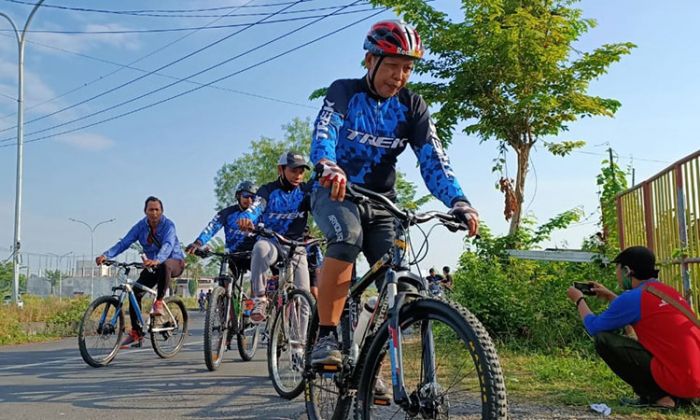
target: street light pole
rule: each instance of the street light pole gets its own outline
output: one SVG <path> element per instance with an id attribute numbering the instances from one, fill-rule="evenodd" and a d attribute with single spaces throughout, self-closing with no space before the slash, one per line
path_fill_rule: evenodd
<path id="1" fill-rule="evenodd" d="M 69 218 L 68 220 L 85 225 L 90 231 L 91 245 L 91 250 L 90 254 L 91 258 L 94 257 L 94 233 L 97 228 L 98 227 L 103 224 L 115 221 L 116 219 L 114 218 L 102 221 L 96 224 L 94 227 L 83 221 L 72 218 Z M 94 295 L 94 270 L 91 266 L 91 276 L 90 274 L 91 282 L 91 297 L 95 296 Z"/>
<path id="2" fill-rule="evenodd" d="M 18 105 L 17 132 L 17 164 L 16 187 L 15 216 L 13 251 L 13 299 L 16 305 L 19 303 L 19 278 L 20 252 L 21 244 L 20 240 L 21 216 L 22 185 L 23 169 L 23 144 L 24 104 L 24 49 L 27 29 L 34 15 L 44 0 L 39 0 L 30 13 L 20 35 L 17 27 L 12 19 L 7 14 L 0 12 L 0 16 L 4 17 L 10 24 L 16 37 L 18 48 L 18 96 L 17 101 Z"/>

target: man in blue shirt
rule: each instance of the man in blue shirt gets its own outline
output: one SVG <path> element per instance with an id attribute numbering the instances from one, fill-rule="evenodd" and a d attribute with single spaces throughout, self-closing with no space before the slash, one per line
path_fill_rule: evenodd
<path id="1" fill-rule="evenodd" d="M 114 258 L 127 249 L 137 240 L 142 247 L 145 255 L 143 262 L 146 267 L 154 268 L 152 270 L 143 270 L 137 282 L 150 288 L 157 284 L 157 296 L 152 308 L 151 316 L 161 316 L 163 312 L 163 299 L 168 288 L 171 278 L 181 275 L 185 267 L 184 256 L 176 232 L 174 223 L 163 215 L 163 206 L 160 199 L 150 196 L 145 200 L 144 211 L 146 216 L 134 225 L 125 236 L 112 247 L 96 258 L 97 265 L 101 265 L 105 260 Z M 130 313 L 132 329 L 126 340 L 122 343 L 123 347 L 134 346 L 140 346 L 144 335 L 133 307 Z M 140 310 L 142 297 L 145 292 L 138 289 L 134 289 L 135 294 Z"/>
<path id="2" fill-rule="evenodd" d="M 239 225 L 242 219 L 250 220 L 254 225 L 258 220 L 262 211 L 256 198 L 257 188 L 252 181 L 242 181 L 236 187 L 233 195 L 237 203 L 222 210 L 217 213 L 192 244 L 188 245 L 186 252 L 192 254 L 207 243 L 220 229 L 224 228 L 226 247 L 226 251 L 230 253 L 248 251 L 252 250 L 255 240 L 254 234 L 240 229 Z M 236 261 L 230 260 L 230 269 L 235 276 L 240 271 L 248 270 L 249 260 L 240 260 Z"/>
<path id="3" fill-rule="evenodd" d="M 278 170 L 279 178 L 275 181 L 261 186 L 257 194 L 260 200 L 261 220 L 265 227 L 293 240 L 301 240 L 307 223 L 309 208 L 309 184 L 303 182 L 305 171 L 310 169 L 308 162 L 301 154 L 290 151 L 282 154 L 278 161 Z M 281 246 L 266 238 L 258 238 L 253 249 L 251 259 L 251 283 L 255 305 L 250 318 L 253 322 L 259 323 L 264 321 L 268 302 L 265 296 L 265 286 L 266 274 L 272 264 L 278 260 L 280 249 L 283 253 L 288 251 L 287 247 Z M 295 254 L 292 258 L 292 264 L 294 268 L 294 279 L 296 287 L 304 290 L 309 291 L 309 276 L 305 249 L 301 247 L 296 249 Z M 253 230 L 253 220 L 241 220 L 241 229 Z"/>

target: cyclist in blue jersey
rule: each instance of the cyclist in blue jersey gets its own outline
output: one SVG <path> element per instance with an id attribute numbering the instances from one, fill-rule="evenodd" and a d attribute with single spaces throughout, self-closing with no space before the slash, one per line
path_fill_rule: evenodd
<path id="1" fill-rule="evenodd" d="M 163 299 L 170 283 L 171 278 L 181 275 L 185 267 L 184 256 L 176 232 L 174 223 L 163 215 L 163 205 L 160 199 L 150 196 L 145 200 L 144 211 L 146 216 L 134 225 L 123 238 L 112 247 L 96 258 L 97 265 L 101 265 L 105 260 L 114 258 L 129 248 L 132 243 L 139 241 L 145 255 L 144 265 L 154 270 L 143 270 L 137 282 L 145 286 L 150 287 L 157 285 L 157 294 L 156 299 L 152 307 L 151 316 L 161 316 L 163 312 Z M 143 332 L 138 326 L 136 311 L 129 310 L 132 328 L 128 336 L 122 344 L 123 347 L 140 346 L 143 338 Z M 145 292 L 139 289 L 134 289 L 135 297 L 141 310 L 141 300 Z"/>
<path id="2" fill-rule="evenodd" d="M 310 184 L 303 182 L 305 171 L 310 169 L 308 162 L 302 155 L 290 151 L 282 154 L 278 161 L 278 180 L 261 186 L 257 194 L 260 200 L 261 220 L 265 227 L 293 240 L 301 240 L 307 223 L 309 208 L 309 190 Z M 264 321 L 268 302 L 265 296 L 265 276 L 271 265 L 275 263 L 279 257 L 277 244 L 267 238 L 258 238 L 253 248 L 251 260 L 251 282 L 255 304 L 250 317 L 251 321 L 259 323 Z M 309 291 L 309 276 L 305 249 L 301 247 L 296 250 L 292 260 L 296 287 L 304 290 Z M 241 220 L 241 228 L 253 231 L 254 225 L 252 220 Z M 282 251 L 288 250 L 286 246 L 281 246 Z"/>
<path id="3" fill-rule="evenodd" d="M 245 219 L 256 223 L 260 216 L 260 208 L 256 199 L 257 186 L 251 181 L 242 181 L 236 187 L 233 195 L 237 203 L 218 212 L 200 234 L 195 241 L 186 248 L 187 254 L 192 254 L 203 246 L 223 227 L 225 235 L 226 251 L 232 253 L 252 250 L 255 240 L 254 236 L 250 233 L 239 228 L 240 220 Z M 230 260 L 230 269 L 236 275 L 239 270 L 243 271 L 248 270 L 249 260 Z"/>
<path id="4" fill-rule="evenodd" d="M 329 241 L 319 281 L 319 296 L 317 304 L 320 323 L 319 339 L 312 352 L 313 365 L 340 364 L 341 360 L 336 331 L 350 283 L 353 263 L 361 250 L 371 265 L 385 253 L 393 242 L 393 217 L 381 208 L 367 208 L 344 200 L 346 182 L 351 182 L 395 199 L 396 163 L 398 156 L 408 145 L 417 156 L 422 176 L 429 190 L 469 227 L 469 235 L 476 235 L 478 228 L 478 213 L 470 204 L 456 179 L 448 158 L 437 135 L 426 104 L 421 97 L 405 88 L 415 61 L 423 57 L 423 47 L 418 33 L 403 21 L 391 20 L 377 22 L 371 28 L 364 41 L 366 74 L 363 78 L 337 80 L 330 85 L 321 110 L 316 120 L 312 139 L 311 158 L 321 178 L 312 195 L 312 211 L 314 219 Z"/>

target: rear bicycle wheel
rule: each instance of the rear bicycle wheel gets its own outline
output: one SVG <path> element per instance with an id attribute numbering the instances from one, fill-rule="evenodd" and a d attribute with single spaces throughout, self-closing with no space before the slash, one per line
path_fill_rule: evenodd
<path id="1" fill-rule="evenodd" d="M 102 296 L 94 300 L 87 309 L 81 321 L 78 342 L 81 356 L 86 363 L 94 367 L 103 367 L 110 363 L 118 352 L 124 330 L 124 314 L 118 307 L 119 301 L 111 296 Z"/>
<path id="2" fill-rule="evenodd" d="M 178 298 L 174 297 L 164 298 L 164 313 L 160 316 L 152 316 L 150 319 L 150 326 L 149 330 L 151 339 L 152 346 L 157 355 L 162 358 L 170 358 L 176 355 L 182 347 L 188 331 L 188 315 L 184 303 Z"/>
<path id="3" fill-rule="evenodd" d="M 213 371 L 219 367 L 223 359 L 228 331 L 229 306 L 230 302 L 226 295 L 226 291 L 222 286 L 217 286 L 212 292 L 210 298 L 209 303 L 206 309 L 204 328 L 204 359 L 208 370 Z"/>
<path id="4" fill-rule="evenodd" d="M 380 327 L 366 354 L 361 355 L 364 364 L 358 387 L 357 411 L 361 419 L 418 416 L 433 419 L 462 418 L 507 419 L 506 393 L 504 380 L 495 348 L 488 334 L 478 319 L 467 310 L 451 302 L 429 298 L 423 298 L 407 304 L 401 308 L 399 323 L 401 330 L 401 343 L 405 389 L 411 402 L 408 408 L 403 408 L 395 404 L 392 395 L 391 365 L 388 351 L 390 336 L 387 321 Z M 376 392 L 379 379 L 388 387 L 388 397 L 381 398 Z M 434 381 L 428 382 L 425 374 L 434 367 Z M 426 352 L 430 345 L 430 336 L 432 336 L 433 358 L 429 358 Z"/>
<path id="5" fill-rule="evenodd" d="M 309 325 L 306 343 L 305 366 L 305 403 L 308 420 L 340 420 L 348 418 L 353 399 L 347 392 L 347 384 L 343 377 L 343 372 L 324 372 L 318 371 L 311 366 L 311 351 L 317 340 L 319 329 L 319 323 L 318 312 L 314 310 Z"/>
<path id="6" fill-rule="evenodd" d="M 287 301 L 275 314 L 267 347 L 267 359 L 268 371 L 277 394 L 286 399 L 292 399 L 300 395 L 304 388 L 304 353 L 309 321 L 309 316 L 314 307 L 314 302 L 310 293 L 304 290 L 294 290 L 287 295 Z"/>

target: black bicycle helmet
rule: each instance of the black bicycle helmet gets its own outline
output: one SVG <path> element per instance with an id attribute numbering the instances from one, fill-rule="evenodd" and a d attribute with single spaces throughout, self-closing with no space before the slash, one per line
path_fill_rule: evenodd
<path id="1" fill-rule="evenodd" d="M 257 187 L 254 182 L 250 181 L 242 181 L 236 186 L 235 191 L 235 197 L 238 198 L 241 192 L 247 192 L 251 194 L 256 194 L 257 192 Z"/>

